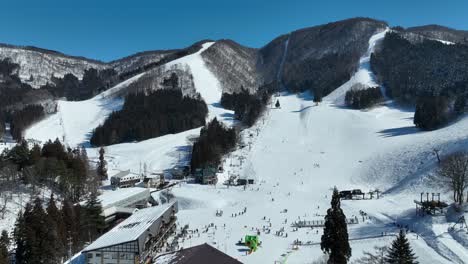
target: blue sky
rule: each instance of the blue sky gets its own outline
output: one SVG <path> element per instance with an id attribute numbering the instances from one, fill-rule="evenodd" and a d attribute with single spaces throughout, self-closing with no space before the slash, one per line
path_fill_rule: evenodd
<path id="1" fill-rule="evenodd" d="M 345 0 L 341 1 L 331 0 L 322 1 L 304 0 L 249 0 L 216 1 L 210 0 L 186 1 L 182 0 L 136 0 L 132 1 L 82 0 L 78 1 L 70 0 L 55 1 L 49 0 L 36 1 L 10 0 L 0 0 L 0 42 L 21 45 L 31 45 L 106 61 L 119 58 L 139 51 L 185 47 L 201 39 L 215 39 L 229 38 L 249 47 L 261 47 L 277 36 L 296 29 L 358 16 L 370 17 L 387 21 L 391 26 L 400 25 L 405 27 L 428 24 L 439 24 L 459 29 L 468 29 L 468 1 L 464 0 L 437 1 L 433 0 L 420 1 L 414 0 Z"/>

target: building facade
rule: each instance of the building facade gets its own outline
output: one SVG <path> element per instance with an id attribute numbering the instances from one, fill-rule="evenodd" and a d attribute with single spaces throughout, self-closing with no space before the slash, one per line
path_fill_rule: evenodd
<path id="1" fill-rule="evenodd" d="M 139 210 L 135 212 L 131 216 L 109 231 L 100 237 L 81 252 L 85 255 L 87 264 L 124 264 L 147 263 L 156 254 L 171 232 L 175 229 L 176 215 L 179 206 L 176 201 L 159 206 L 151 207 Z"/>

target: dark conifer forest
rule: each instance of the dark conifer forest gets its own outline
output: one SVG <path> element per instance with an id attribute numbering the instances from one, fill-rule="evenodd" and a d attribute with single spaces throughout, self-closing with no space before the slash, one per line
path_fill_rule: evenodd
<path id="1" fill-rule="evenodd" d="M 38 197 L 31 203 L 26 204 L 24 210 L 19 213 L 15 225 L 13 241 L 16 247 L 15 256 L 16 264 L 43 263 L 60 264 L 81 250 L 88 243 L 100 236 L 104 231 L 106 227 L 104 217 L 100 215 L 102 211 L 102 206 L 95 198 L 91 198 L 85 205 L 73 204 L 69 199 L 64 199 L 59 207 L 53 194 L 48 201 L 46 209 L 43 208 L 44 201 Z"/>
<path id="2" fill-rule="evenodd" d="M 151 92 L 147 95 L 143 93 L 131 94 L 127 96 L 122 110 L 112 113 L 101 126 L 97 127 L 94 131 L 90 141 L 92 145 L 99 146 L 107 145 L 125 142 L 139 141 L 174 133 L 178 133 L 204 125 L 208 110 L 206 105 L 199 95 L 195 98 L 184 96 L 180 90 L 165 89 Z"/>
<path id="3" fill-rule="evenodd" d="M 26 107 L 20 110 L 14 111 L 11 117 L 11 133 L 14 140 L 20 140 L 23 136 L 23 131 L 35 122 L 41 120 L 45 115 L 44 108 L 40 105 L 27 105 Z"/>
<path id="4" fill-rule="evenodd" d="M 345 99 L 345 103 L 346 105 L 355 109 L 362 109 L 370 107 L 383 100 L 383 96 L 381 92 L 380 87 L 372 87 L 374 88 L 361 89 L 363 90 L 352 89 L 346 92 Z"/>
<path id="5" fill-rule="evenodd" d="M 4 185 L 13 184 L 12 187 L 19 182 L 26 184 L 30 184 L 33 188 L 44 186 L 50 188 L 73 202 L 77 202 L 91 193 L 96 193 L 100 183 L 99 177 L 89 166 L 86 150 L 82 148 L 71 149 L 66 147 L 58 140 L 46 142 L 42 147 L 35 145 L 30 148 L 29 144 L 24 140 L 21 141 L 10 150 L 6 149 L 0 156 L 0 175 L 5 178 L 0 179 Z"/>
<path id="6" fill-rule="evenodd" d="M 235 113 L 235 118 L 243 122 L 248 127 L 252 126 L 264 111 L 265 110 L 270 98 L 270 94 L 266 91 L 259 93 L 255 94 L 251 94 L 245 89 L 241 88 L 241 93 L 223 93 L 221 99 L 221 105 L 226 109 L 233 110 Z"/>
<path id="7" fill-rule="evenodd" d="M 451 97 L 467 93 L 468 77 L 468 46 L 464 45 L 447 45 L 437 41 L 425 40 L 420 43 L 412 43 L 397 33 L 387 33 L 382 43 L 382 48 L 371 56 L 371 63 L 372 69 L 384 86 L 388 96 L 396 100 L 406 102 L 415 103 L 420 96 L 446 96 Z"/>
<path id="8" fill-rule="evenodd" d="M 207 166 L 216 166 L 220 163 L 222 156 L 233 150 L 238 140 L 238 134 L 235 128 L 229 128 L 215 118 L 202 128 L 200 132 L 200 136 L 194 144 L 192 149 L 191 166 L 193 171 L 198 168 L 203 168 Z"/>

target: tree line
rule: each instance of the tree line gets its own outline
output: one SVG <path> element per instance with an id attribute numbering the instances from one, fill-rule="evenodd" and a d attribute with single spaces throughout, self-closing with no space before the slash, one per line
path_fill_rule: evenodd
<path id="1" fill-rule="evenodd" d="M 125 142 L 139 141 L 170 134 L 178 133 L 204 125 L 208 110 L 206 105 L 199 95 L 194 97 L 184 96 L 180 90 L 174 89 L 163 89 L 150 92 L 148 94 L 142 93 L 130 94 L 126 96 L 124 105 L 122 110 L 114 112 L 107 118 L 103 124 L 99 126 L 94 130 L 90 141 L 92 145 L 99 146 L 108 145 Z"/>
<path id="2" fill-rule="evenodd" d="M 100 183 L 99 177 L 94 169 L 89 166 L 87 154 L 85 148 L 67 148 L 57 139 L 54 141 L 48 141 L 41 147 L 36 144 L 30 148 L 28 143 L 24 140 L 21 141 L 11 149 L 5 149 L 0 155 L 0 178 L 3 183 L 10 183 L 17 184 L 21 182 L 25 184 L 30 184 L 33 188 L 45 186 L 58 193 L 62 196 L 74 202 L 78 202 L 83 198 L 92 194 L 96 194 Z"/>
<path id="3" fill-rule="evenodd" d="M 42 119 L 45 115 L 44 108 L 40 105 L 28 105 L 21 110 L 15 111 L 11 114 L 11 118 L 10 125 L 12 137 L 16 140 L 20 140 L 23 136 L 23 131 L 34 123 Z"/>
<path id="4" fill-rule="evenodd" d="M 425 40 L 419 43 L 412 43 L 397 32 L 387 33 L 382 43 L 382 48 L 371 55 L 371 68 L 385 87 L 388 96 L 396 100 L 404 102 L 415 103 L 420 96 L 440 96 L 455 97 L 462 94 L 466 95 L 467 91 L 468 75 L 468 46 L 464 45 L 448 45 L 432 40 Z"/>
<path id="5" fill-rule="evenodd" d="M 346 92 L 345 97 L 345 103 L 346 105 L 355 109 L 361 109 L 368 108 L 383 100 L 383 96 L 381 92 L 380 87 L 371 87 L 364 89 L 352 89 Z"/>
<path id="6" fill-rule="evenodd" d="M 93 68 L 89 68 L 84 71 L 82 80 L 80 80 L 74 75 L 70 73 L 66 74 L 63 78 L 52 77 L 52 84 L 47 84 L 40 88 L 49 91 L 54 97 L 59 98 L 65 97 L 69 101 L 77 101 L 89 99 L 101 92 L 106 90 L 119 81 L 117 73 L 114 69 L 110 69 L 98 70 Z"/>
<path id="7" fill-rule="evenodd" d="M 241 87 L 240 92 L 236 93 L 223 93 L 221 99 L 221 105 L 226 109 L 233 110 L 235 118 L 243 122 L 246 126 L 251 127 L 257 120 L 265 110 L 271 96 L 266 90 L 259 90 L 262 91 L 256 94 L 252 94 L 247 90 Z"/>
<path id="8" fill-rule="evenodd" d="M 193 145 L 192 150 L 191 163 L 192 173 L 198 168 L 204 168 L 208 166 L 217 167 L 220 163 L 223 155 L 227 154 L 235 147 L 239 137 L 235 128 L 229 128 L 215 118 L 207 124 L 201 129 L 199 137 Z"/>
<path id="9" fill-rule="evenodd" d="M 105 218 L 101 215 L 102 211 L 102 207 L 94 194 L 83 206 L 78 203 L 74 204 L 66 198 L 62 200 L 60 208 L 57 205 L 54 196 L 52 195 L 45 210 L 43 206 L 44 202 L 38 197 L 31 203 L 27 203 L 24 210 L 20 211 L 16 221 L 13 236 L 13 243 L 15 246 L 15 260 L 17 264 L 44 263 L 58 264 L 63 262 L 81 250 L 89 242 L 93 241 L 101 235 L 106 228 Z"/>
<path id="10" fill-rule="evenodd" d="M 165 64 L 169 62 L 180 58 L 194 53 L 200 50 L 204 41 L 200 41 L 188 47 L 183 49 L 177 50 L 164 56 L 158 61 L 153 62 L 149 63 L 128 71 L 119 74 L 119 81 L 123 81 L 132 77 L 138 74 L 160 66 Z"/>

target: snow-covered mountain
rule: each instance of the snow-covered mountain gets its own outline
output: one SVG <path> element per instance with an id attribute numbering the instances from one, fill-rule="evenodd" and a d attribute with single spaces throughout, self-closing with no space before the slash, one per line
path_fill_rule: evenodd
<path id="1" fill-rule="evenodd" d="M 230 126 L 235 125 L 233 112 L 222 108 L 220 102 L 222 92 L 235 92 L 242 86 L 252 92 L 263 84 L 274 83 L 297 92 L 284 91 L 274 95 L 272 102 L 279 100 L 281 108 L 269 108 L 253 127 L 241 131 L 242 144 L 223 159 L 218 185 L 206 186 L 181 182 L 170 190 L 179 201 L 178 226 L 189 225 L 190 230 L 209 230 L 181 241 L 183 248 L 207 242 L 245 263 L 310 263 L 322 255 L 319 245 L 322 227 L 296 229 L 290 225 L 297 220 L 321 221 L 329 205 L 331 188 L 372 190 L 379 189 L 384 192 L 380 199 L 342 201 L 342 206 L 348 219 L 358 219 L 358 223 L 348 225 L 353 253 L 352 261 L 357 260 L 374 246 L 389 245 L 400 227 L 405 226 L 412 231 L 407 235 L 420 263 L 468 263 L 468 237 L 462 229 L 449 229 L 456 219 L 453 211 L 439 217 L 417 217 L 414 213 L 414 202 L 421 192 L 441 192 L 444 200 L 450 200 L 450 193 L 429 182 L 437 167 L 437 160 L 433 154 L 434 149 L 439 149 L 442 156 L 467 147 L 468 118 L 462 115 L 456 123 L 435 131 L 423 132 L 413 126 L 414 109 L 400 106 L 388 98 L 383 103 L 364 111 L 347 109 L 344 105 L 345 93 L 354 87 L 370 87 L 380 84 L 370 68 L 370 59 L 390 30 L 385 22 L 358 18 L 300 30 L 281 36 L 259 49 L 248 48 L 229 40 L 201 43 L 198 49 L 165 62 L 165 59 L 174 55 L 173 51 L 144 53 L 107 64 L 95 64 L 104 67 L 114 67 L 119 73 L 139 69 L 138 73 L 88 100 L 75 102 L 58 100 L 57 112 L 30 127 L 24 137 L 43 142 L 57 137 L 70 146 L 81 145 L 86 147 L 92 161 L 98 160 L 98 149 L 89 145 L 89 134 L 113 111 L 121 109 L 124 94 L 141 89 L 164 89 L 163 80 L 176 73 L 183 84 L 184 94 L 199 93 L 208 106 L 209 114 L 208 119 L 217 118 Z M 138 174 L 143 164 L 150 172 L 165 171 L 175 166 L 188 163 L 192 139 L 199 135 L 200 127 L 180 133 L 137 142 L 117 144 L 105 147 L 110 176 L 124 169 Z M 241 237 L 258 232 L 262 241 L 261 249 L 247 256 L 241 246 L 236 245 Z M 222 183 L 232 176 L 256 180 L 254 184 L 245 187 L 227 186 Z M 314 85 L 324 85 L 324 102 L 318 105 L 312 101 L 313 95 L 309 90 Z M 143 65 L 164 61 L 149 70 Z M 294 241 L 302 241 L 302 246 L 292 247 Z M 440 34 L 437 40 L 452 41 Z M 223 211 L 222 216 L 215 216 L 219 209 Z M 314 75 L 320 82 L 313 80 Z"/>
<path id="2" fill-rule="evenodd" d="M 18 75 L 23 82 L 30 84 L 33 88 L 37 88 L 51 82 L 52 76 L 59 77 L 63 77 L 65 74 L 70 73 L 81 79 L 86 69 L 93 68 L 100 70 L 108 67 L 104 63 L 97 61 L 79 57 L 68 56 L 58 52 L 31 47 L 23 47 L 7 45 L 0 45 L 0 59 L 8 58 L 20 66 Z"/>

